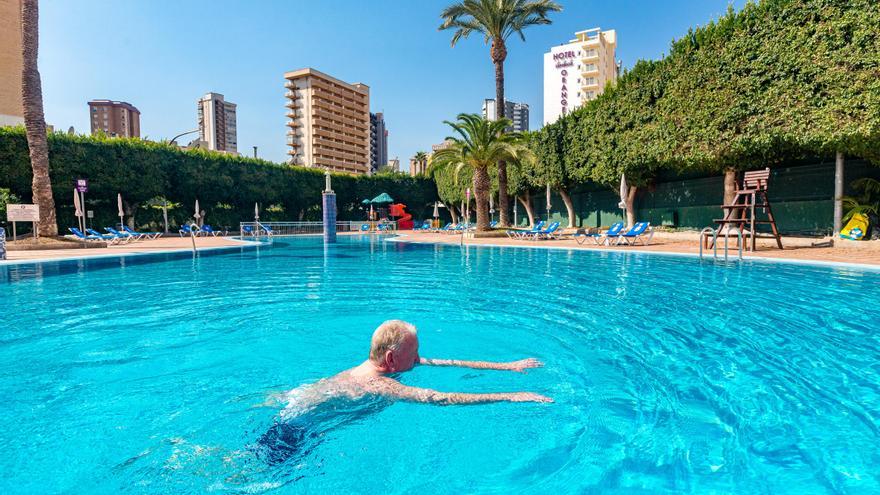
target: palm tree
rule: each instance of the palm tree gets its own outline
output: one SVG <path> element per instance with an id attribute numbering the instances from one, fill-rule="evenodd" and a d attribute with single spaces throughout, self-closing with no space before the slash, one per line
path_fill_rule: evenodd
<path id="1" fill-rule="evenodd" d="M 488 206 L 490 187 L 489 167 L 503 160 L 518 159 L 530 152 L 520 144 L 520 134 L 514 132 L 508 133 L 504 131 L 511 123 L 510 119 L 503 118 L 493 121 L 487 120 L 476 114 L 459 114 L 456 122 L 444 121 L 456 132 L 457 136 L 446 138 L 452 143 L 449 147 L 434 153 L 431 162 L 432 172 L 439 167 L 451 167 L 457 172 L 467 166 L 473 168 L 473 178 L 477 215 L 477 231 L 489 231 L 489 210 Z"/>
<path id="2" fill-rule="evenodd" d="M 472 33 L 476 32 L 483 35 L 487 44 L 491 43 L 490 54 L 495 70 L 496 94 L 496 120 L 505 117 L 504 102 L 504 62 L 507 56 L 506 40 L 512 34 L 517 33 L 524 42 L 523 29 L 533 25 L 551 24 L 548 13 L 562 11 L 561 6 L 552 0 L 463 0 L 445 8 L 441 14 L 443 21 L 438 30 L 456 29 L 451 41 L 453 47 L 462 38 L 466 38 Z M 502 161 L 498 165 L 500 224 L 509 225 L 509 198 L 507 194 L 507 177 L 506 164 Z"/>
<path id="3" fill-rule="evenodd" d="M 413 160 L 420 165 L 419 169 L 421 170 L 421 173 L 424 173 L 426 169 L 428 157 L 427 153 L 423 151 L 419 151 L 414 154 Z"/>
<path id="4" fill-rule="evenodd" d="M 55 208 L 49 173 L 49 165 L 47 135 L 44 117 L 40 75 L 37 66 L 38 46 L 38 0 L 21 0 L 22 53 L 23 57 L 22 82 L 22 95 L 25 125 L 33 176 L 32 185 L 33 200 L 39 207 L 39 220 L 37 230 L 40 236 L 57 236 L 58 232 Z"/>

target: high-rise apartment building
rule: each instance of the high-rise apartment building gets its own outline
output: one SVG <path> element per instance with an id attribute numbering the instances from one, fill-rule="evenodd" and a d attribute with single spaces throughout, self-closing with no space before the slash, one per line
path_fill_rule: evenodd
<path id="1" fill-rule="evenodd" d="M 529 106 L 526 104 L 505 100 L 505 118 L 513 120 L 513 125 L 507 129 L 510 131 L 525 132 L 529 131 Z M 494 121 L 496 118 L 496 99 L 485 99 L 482 106 L 482 114 L 484 119 Z"/>
<path id="2" fill-rule="evenodd" d="M 22 57 L 21 6 L 20 0 L 0 0 L 0 126 L 24 124 L 21 80 L 23 61 Z"/>
<path id="3" fill-rule="evenodd" d="M 361 174 L 367 173 L 370 166 L 370 136 L 369 87 L 360 83 L 350 84 L 311 68 L 306 68 L 285 73 L 288 125 L 287 140 L 291 164 L 310 167 L 327 168 L 334 171 Z"/>
<path id="4" fill-rule="evenodd" d="M 207 149 L 211 150 L 237 154 L 236 104 L 224 100 L 224 95 L 210 92 L 198 100 L 198 120 L 200 140 L 207 143 Z"/>
<path id="5" fill-rule="evenodd" d="M 377 172 L 380 166 L 387 163 L 388 159 L 388 132 L 386 128 L 383 113 L 370 113 L 370 161 L 369 170 L 371 174 Z"/>
<path id="6" fill-rule="evenodd" d="M 90 117 L 91 131 L 93 135 L 100 132 L 112 137 L 140 137 L 140 113 L 138 109 L 126 102 L 99 99 L 88 102 Z"/>
<path id="7" fill-rule="evenodd" d="M 567 43 L 553 48 L 544 55 L 544 124 L 555 122 L 559 117 L 595 98 L 604 91 L 607 84 L 617 80 L 618 66 L 615 58 L 616 50 L 616 34 L 615 30 L 601 31 L 600 27 L 576 33 L 574 39 Z"/>

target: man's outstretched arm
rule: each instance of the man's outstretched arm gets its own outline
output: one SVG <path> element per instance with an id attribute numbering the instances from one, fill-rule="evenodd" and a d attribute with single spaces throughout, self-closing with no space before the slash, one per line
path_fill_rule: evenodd
<path id="1" fill-rule="evenodd" d="M 510 362 L 469 361 L 461 360 L 450 360 L 442 359 L 420 358 L 420 365 L 441 366 L 451 366 L 464 367 L 478 369 L 506 370 L 522 372 L 526 369 L 533 368 L 542 367 L 543 363 L 535 358 L 531 358 Z"/>
<path id="2" fill-rule="evenodd" d="M 381 378 L 374 393 L 393 399 L 441 405 L 460 405 L 499 402 L 554 402 L 551 398 L 539 394 L 528 392 L 502 393 L 456 393 L 442 392 L 430 389 L 407 386 L 391 378 Z"/>

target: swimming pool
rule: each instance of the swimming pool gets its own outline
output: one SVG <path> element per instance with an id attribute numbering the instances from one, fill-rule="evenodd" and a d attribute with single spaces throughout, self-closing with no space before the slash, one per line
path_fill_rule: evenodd
<path id="1" fill-rule="evenodd" d="M 366 493 L 422 490 L 431 493 L 880 493 L 880 273 L 853 269 L 756 262 L 722 265 L 684 257 L 536 249 L 412 245 L 361 237 L 344 237 L 328 247 L 315 237 L 276 241 L 272 247 L 244 248 L 193 256 L 184 254 L 0 266 L 0 395 L 5 399 L 0 414 L 0 493 Z M 417 324 L 423 357 L 506 360 L 535 356 L 547 366 L 527 373 L 420 367 L 400 378 L 408 385 L 467 392 L 528 390 L 552 396 L 556 402 L 444 407 L 402 403 L 339 404 L 333 413 L 313 419 L 317 439 L 306 455 L 278 465 L 265 462 L 252 448 L 278 415 L 279 407 L 259 407 L 269 394 L 330 375 L 365 360 L 373 328 L 390 317 Z"/>

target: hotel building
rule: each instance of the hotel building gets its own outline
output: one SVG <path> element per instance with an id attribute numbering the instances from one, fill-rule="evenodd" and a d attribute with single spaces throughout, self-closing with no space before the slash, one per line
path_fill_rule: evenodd
<path id="1" fill-rule="evenodd" d="M 237 154 L 236 104 L 224 100 L 224 95 L 211 92 L 198 99 L 198 124 L 200 140 L 207 143 L 207 149 L 211 150 Z"/>
<path id="2" fill-rule="evenodd" d="M 386 164 L 388 160 L 388 132 L 386 128 L 383 113 L 370 113 L 370 162 L 369 171 L 371 174 L 377 172 L 381 165 Z"/>
<path id="3" fill-rule="evenodd" d="M 21 6 L 20 0 L 0 0 L 0 126 L 17 125 L 24 123 L 22 95 L 22 77 L 23 60 L 22 55 Z"/>
<path id="4" fill-rule="evenodd" d="M 616 50 L 616 34 L 615 30 L 601 31 L 600 27 L 576 33 L 575 38 L 566 44 L 554 47 L 544 55 L 544 116 L 543 121 L 545 125 L 554 122 L 561 116 L 577 108 L 601 94 L 608 83 L 616 81 L 618 74 L 618 66 L 615 58 Z"/>
<path id="5" fill-rule="evenodd" d="M 508 131 L 525 132 L 529 131 L 529 107 L 527 104 L 514 102 L 505 100 L 505 117 L 513 121 L 513 125 L 508 127 Z M 482 108 L 482 114 L 484 119 L 494 121 L 496 118 L 496 106 L 495 99 L 485 99 Z"/>
<path id="6" fill-rule="evenodd" d="M 370 132 L 369 87 L 360 83 L 350 84 L 311 68 L 306 68 L 285 73 L 288 125 L 287 140 L 291 164 L 306 167 L 328 168 L 333 171 L 360 174 L 368 173 L 370 165 Z"/>
<path id="7" fill-rule="evenodd" d="M 126 102 L 99 99 L 88 102 L 90 116 L 91 134 L 101 132 L 111 137 L 140 137 L 140 113 L 138 109 Z"/>

